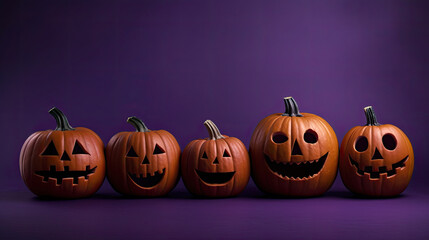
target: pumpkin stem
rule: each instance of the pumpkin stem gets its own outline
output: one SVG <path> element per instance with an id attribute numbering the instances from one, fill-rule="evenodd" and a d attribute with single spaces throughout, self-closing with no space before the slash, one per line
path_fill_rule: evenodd
<path id="1" fill-rule="evenodd" d="M 209 139 L 212 140 L 222 139 L 225 138 L 220 132 L 217 126 L 210 120 L 206 120 L 204 123 L 209 133 Z"/>
<path id="2" fill-rule="evenodd" d="M 136 132 L 148 132 L 150 131 L 144 123 L 138 118 L 134 116 L 127 118 L 127 122 L 131 124 L 136 128 Z"/>
<path id="3" fill-rule="evenodd" d="M 368 106 L 364 108 L 364 110 L 366 117 L 367 122 L 366 126 L 377 126 L 381 125 L 377 122 L 376 116 L 373 110 L 372 106 Z"/>
<path id="4" fill-rule="evenodd" d="M 57 124 L 57 126 L 55 130 L 64 131 L 71 130 L 75 130 L 69 123 L 66 117 L 58 108 L 54 107 L 48 111 L 55 119 Z"/>
<path id="5" fill-rule="evenodd" d="M 285 112 L 281 115 L 284 116 L 289 116 L 294 117 L 294 116 L 298 117 L 302 117 L 302 115 L 300 114 L 298 106 L 296 102 L 293 98 L 294 97 L 286 97 L 284 98 L 285 108 Z"/>

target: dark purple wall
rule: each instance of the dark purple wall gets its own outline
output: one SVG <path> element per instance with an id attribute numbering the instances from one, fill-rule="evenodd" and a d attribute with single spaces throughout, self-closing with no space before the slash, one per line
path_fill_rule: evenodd
<path id="1" fill-rule="evenodd" d="M 423 189 L 428 181 L 428 130 L 429 49 L 428 6 L 417 1 L 370 1 L 366 3 L 359 1 L 207 1 L 104 1 L 87 3 L 87 1 L 16 1 L 9 3 L 0 2 L 0 107 L 1 111 L 0 126 L 3 137 L 1 143 L 0 188 L 5 189 L 26 189 L 19 176 L 18 159 L 21 146 L 30 134 L 36 131 L 55 128 L 55 120 L 46 112 L 55 105 L 66 113 L 72 125 L 89 127 L 99 134 L 106 143 L 114 133 L 133 129 L 125 122 L 128 116 L 137 115 L 152 129 L 165 129 L 175 135 L 183 149 L 190 140 L 208 136 L 202 122 L 211 118 L 220 128 L 222 133 L 240 138 L 247 146 L 255 125 L 268 114 L 284 111 L 282 97 L 294 96 L 302 111 L 314 113 L 326 119 L 336 131 L 339 141 L 351 127 L 365 123 L 363 107 L 373 105 L 380 122 L 393 124 L 401 128 L 410 138 L 415 150 L 415 174 L 409 188 Z M 334 189 L 344 189 L 338 177 Z"/>

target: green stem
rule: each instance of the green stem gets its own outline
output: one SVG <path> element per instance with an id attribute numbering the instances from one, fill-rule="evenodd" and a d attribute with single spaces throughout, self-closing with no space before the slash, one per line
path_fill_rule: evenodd
<path id="1" fill-rule="evenodd" d="M 70 130 L 74 130 L 74 128 L 70 126 L 70 125 L 66 117 L 58 108 L 54 107 L 48 111 L 55 119 L 57 124 L 57 126 L 55 130 L 64 131 Z"/>
<path id="2" fill-rule="evenodd" d="M 210 120 L 206 120 L 204 123 L 209 133 L 209 139 L 214 140 L 221 139 L 225 138 L 220 132 L 217 126 Z"/>
<path id="3" fill-rule="evenodd" d="M 127 122 L 131 124 L 135 127 L 137 132 L 148 132 L 150 131 L 144 123 L 138 118 L 134 116 L 127 118 Z"/>

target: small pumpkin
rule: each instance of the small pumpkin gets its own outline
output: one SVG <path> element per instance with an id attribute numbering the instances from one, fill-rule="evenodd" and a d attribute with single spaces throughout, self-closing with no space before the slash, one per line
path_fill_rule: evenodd
<path id="1" fill-rule="evenodd" d="M 248 153 L 246 147 L 239 139 L 222 135 L 217 127 L 210 119 L 204 122 L 209 134 L 209 138 L 194 140 L 189 143 L 185 148 L 182 155 L 181 162 L 182 179 L 186 187 L 192 194 L 207 197 L 227 197 L 236 196 L 245 189 L 250 177 L 250 162 Z"/>
<path id="2" fill-rule="evenodd" d="M 99 136 L 89 129 L 81 127 L 73 128 L 70 125 L 65 115 L 58 109 L 54 107 L 49 112 L 56 120 L 57 126 L 55 130 L 40 131 L 33 134 L 26 140 L 21 150 L 20 157 L 20 173 L 26 185 L 34 194 L 44 197 L 71 198 L 78 198 L 90 196 L 97 191 L 104 181 L 105 171 L 104 145 Z"/>
<path id="3" fill-rule="evenodd" d="M 179 179 L 180 146 L 172 134 L 164 130 L 157 130 L 151 131 L 147 127 L 141 120 L 136 117 L 130 117 L 126 120 L 136 128 L 136 132 L 121 132 L 113 136 L 110 140 L 106 148 L 107 176 L 109 182 L 116 191 L 125 195 L 144 196 L 154 197 L 166 195 L 175 187 Z"/>
<path id="4" fill-rule="evenodd" d="M 338 143 L 335 133 L 329 124 L 323 119 L 316 115 L 308 113 L 300 113 L 296 102 L 291 96 L 284 99 L 286 109 L 285 113 L 278 113 L 270 115 L 259 122 L 252 136 L 249 149 L 252 162 L 252 177 L 257 186 L 263 191 L 270 194 L 289 196 L 315 196 L 320 195 L 327 191 L 331 186 L 336 177 L 338 164 Z"/>
<path id="5" fill-rule="evenodd" d="M 382 125 L 378 123 L 372 107 L 369 106 L 364 109 L 367 122 L 366 126 L 357 126 L 348 131 L 342 142 L 340 152 L 340 162 L 339 167 L 342 180 L 345 186 L 351 191 L 357 194 L 378 197 L 388 197 L 398 195 L 406 189 L 411 179 L 414 166 L 414 155 L 412 146 L 407 136 L 396 126 L 389 124 Z"/>

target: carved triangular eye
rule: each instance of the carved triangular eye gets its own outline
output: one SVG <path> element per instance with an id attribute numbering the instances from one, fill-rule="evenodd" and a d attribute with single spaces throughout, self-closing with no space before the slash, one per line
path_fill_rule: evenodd
<path id="1" fill-rule="evenodd" d="M 153 153 L 154 155 L 159 154 L 165 153 L 165 152 L 157 143 L 156 145 Z"/>
<path id="2" fill-rule="evenodd" d="M 223 157 L 231 157 L 227 150 L 225 148 L 224 154 L 223 152 Z"/>
<path id="3" fill-rule="evenodd" d="M 72 153 L 73 154 L 89 154 L 77 140 L 76 140 Z"/>
<path id="4" fill-rule="evenodd" d="M 47 148 L 45 150 L 41 155 L 48 156 L 57 156 L 59 155 L 53 142 L 54 141 L 51 141 Z"/>
<path id="5" fill-rule="evenodd" d="M 204 152 L 202 156 L 202 159 L 208 159 L 206 152 Z"/>
<path id="6" fill-rule="evenodd" d="M 138 157 L 138 156 L 133 147 L 131 145 L 131 147 L 127 154 L 128 157 Z"/>

